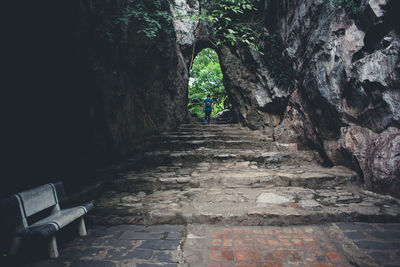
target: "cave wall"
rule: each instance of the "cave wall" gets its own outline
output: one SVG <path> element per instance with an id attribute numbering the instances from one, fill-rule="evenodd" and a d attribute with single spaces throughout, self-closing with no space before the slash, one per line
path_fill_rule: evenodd
<path id="1" fill-rule="evenodd" d="M 248 127 L 261 130 L 279 142 L 297 142 L 300 148 L 317 150 L 325 164 L 343 164 L 359 172 L 367 189 L 400 196 L 400 86 L 399 69 L 400 31 L 396 11 L 400 9 L 400 0 L 353 0 L 362 7 L 356 15 L 347 10 L 333 7 L 334 0 L 265 0 L 264 13 L 263 56 L 243 45 L 231 46 L 225 44 L 215 47 L 210 25 L 189 19 L 199 8 L 199 1 L 175 0 L 175 7 L 166 7 L 170 12 L 184 14 L 173 22 L 173 33 L 162 33 L 152 40 L 137 32 L 139 23 L 118 24 L 117 32 L 112 41 L 105 39 L 107 20 L 112 16 L 121 16 L 129 1 L 123 0 L 75 0 L 62 2 L 48 1 L 26 3 L 23 9 L 18 6 L 5 6 L 6 18 L 12 25 L 3 31 L 3 63 L 7 70 L 2 81 L 4 85 L 3 125 L 2 166 L 1 171 L 3 182 L 0 188 L 0 197 L 48 182 L 63 180 L 70 192 L 91 181 L 97 181 L 96 169 L 123 157 L 140 154 L 142 142 L 146 136 L 171 129 L 188 120 L 187 101 L 188 70 L 192 60 L 201 49 L 211 47 L 217 51 L 224 76 L 224 83 L 237 118 Z M 277 83 L 273 75 L 271 61 L 275 55 L 271 49 L 271 33 L 282 48 L 279 58 L 293 63 L 286 67 L 296 74 L 296 87 L 290 87 Z"/>
<path id="2" fill-rule="evenodd" d="M 89 71 L 93 73 L 96 89 L 101 93 L 107 126 L 111 137 L 114 149 L 123 154 L 132 152 L 138 147 L 145 136 L 173 128 L 187 119 L 187 90 L 188 72 L 176 42 L 175 32 L 170 33 L 160 31 L 156 37 L 152 39 L 139 32 L 140 26 L 134 20 L 126 25 L 121 23 L 118 33 L 115 33 L 113 39 L 107 41 L 100 39 L 97 33 L 98 29 L 90 25 L 100 23 L 101 27 L 108 27 L 100 22 L 104 22 L 104 11 L 119 16 L 127 4 L 127 1 L 96 1 L 104 4 L 97 7 L 89 4 L 92 1 L 86 1 L 88 5 L 81 9 L 81 23 L 78 27 L 78 39 L 81 45 L 80 51 L 88 54 Z M 94 38 L 85 38 L 89 35 Z"/>
<path id="3" fill-rule="evenodd" d="M 258 54 L 248 47 L 240 44 L 233 47 L 225 44 L 213 48 L 217 50 L 224 75 L 224 83 L 237 117 L 243 124 L 253 129 L 258 129 L 279 142 L 297 142 L 300 149 L 312 149 L 318 151 L 322 163 L 329 165 L 336 164 L 346 165 L 360 173 L 360 182 L 365 184 L 367 189 L 399 196 L 400 188 L 400 157 L 398 153 L 400 147 L 399 114 L 400 110 L 399 67 L 399 24 L 394 10 L 399 10 L 399 2 L 386 0 L 353 0 L 360 10 L 352 10 L 335 6 L 335 1 L 323 0 L 266 0 L 264 9 L 265 23 L 262 50 L 266 55 Z M 192 49 L 198 52 L 198 46 L 212 46 L 215 41 L 208 26 L 200 23 L 195 27 L 188 27 L 185 32 L 191 32 L 190 41 L 180 47 L 188 63 Z M 291 63 L 286 66 L 295 73 L 296 85 L 291 87 L 277 83 L 269 60 L 276 56 Z M 281 44 L 280 55 L 273 54 L 271 47 L 274 42 Z"/>
<path id="4" fill-rule="evenodd" d="M 275 4 L 273 13 L 277 14 L 275 29 L 279 34 L 285 48 L 285 53 L 294 61 L 294 67 L 299 74 L 299 85 L 296 93 L 292 94 L 281 126 L 276 129 L 276 136 L 285 139 L 294 139 L 310 145 L 319 151 L 324 158 L 334 164 L 342 164 L 353 168 L 361 173 L 366 188 L 376 191 L 400 196 L 400 157 L 398 153 L 400 147 L 399 112 L 400 95 L 399 62 L 400 41 L 399 36 L 399 26 L 394 10 L 399 10 L 399 1 L 380 0 L 358 1 L 360 9 L 355 15 L 343 8 L 333 8 L 333 1 L 321 1 L 283 1 Z M 283 129 L 291 133 L 285 134 Z"/>
<path id="5" fill-rule="evenodd" d="M 254 130 L 259 129 L 264 130 L 266 134 L 272 137 L 272 131 L 275 126 L 279 125 L 281 118 L 280 114 L 285 110 L 286 104 L 291 91 L 290 89 L 282 89 L 277 86 L 271 76 L 268 69 L 263 63 L 263 57 L 256 52 L 243 47 L 232 48 L 224 45 L 219 48 L 221 55 L 221 65 L 224 75 L 224 81 L 237 118 L 248 127 Z"/>
<path id="6" fill-rule="evenodd" d="M 161 33 L 155 40 L 138 33 L 138 23 L 120 24 L 114 41 L 105 40 L 101 32 L 109 15 L 120 16 L 128 2 L 124 0 L 112 1 L 77 0 L 58 6 L 49 1 L 32 7 L 9 32 L 9 66 L 14 70 L 10 90 L 8 135 L 6 173 L 15 182 L 2 188 L 2 195 L 49 181 L 60 179 L 78 183 L 89 178 L 98 166 L 139 151 L 143 140 L 148 135 L 173 128 L 188 119 L 187 106 L 188 69 L 194 56 L 204 47 L 212 47 L 218 52 L 224 76 L 224 83 L 238 119 L 245 125 L 253 129 L 259 129 L 280 142 L 297 142 L 300 148 L 310 148 L 318 151 L 325 164 L 344 164 L 360 172 L 367 188 L 399 195 L 399 122 L 400 118 L 399 71 L 399 30 L 395 12 L 400 2 L 385 0 L 354 0 L 361 5 L 361 12 L 355 15 L 342 8 L 334 8 L 330 0 L 266 0 L 264 8 L 265 23 L 262 49 L 266 55 L 259 55 L 244 45 L 215 47 L 212 32 L 207 24 L 189 19 L 199 8 L 198 1 L 176 0 L 170 11 L 184 15 L 173 21 L 174 33 Z M 296 75 L 296 86 L 290 87 L 277 83 L 272 76 L 269 34 L 274 34 L 281 45 L 283 58 L 293 62 L 289 67 Z M 16 7 L 14 16 L 20 11 Z"/>
<path id="7" fill-rule="evenodd" d="M 187 102 L 188 69 L 176 41 L 175 33 L 161 32 L 157 38 L 151 39 L 138 32 L 138 23 L 112 25 L 114 29 L 108 29 L 111 16 L 121 17 L 128 1 L 87 0 L 57 1 L 25 2 L 22 8 L 18 2 L 2 5 L 8 23 L 4 25 L 2 59 L 6 71 L 2 80 L 2 118 L 1 175 L 0 198 L 50 182 L 62 180 L 66 187 L 67 196 L 77 193 L 84 187 L 105 178 L 104 173 L 96 171 L 124 158 L 141 155 L 143 140 L 150 135 L 172 129 L 188 119 Z M 8 251 L 13 229 L 3 220 L 4 213 L 0 204 L 0 254 Z M 113 40 L 106 39 L 104 34 L 110 30 L 114 36 Z"/>
<path id="8" fill-rule="evenodd" d="M 8 8 L 11 17 L 21 18 L 6 32 L 6 44 L 8 48 L 7 63 L 10 74 L 7 83 L 7 122 L 4 126 L 7 137 L 6 148 L 2 151 L 6 159 L 2 169 L 3 176 L 12 181 L 1 186 L 0 197 L 51 181 L 64 180 L 69 192 L 77 190 L 83 184 L 100 179 L 94 170 L 123 158 L 140 154 L 144 138 L 152 134 L 172 129 L 188 119 L 187 100 L 188 71 L 177 43 L 175 33 L 161 32 L 153 40 L 138 32 L 140 25 L 133 21 L 127 25 L 120 23 L 116 25 L 110 23 L 111 18 L 121 17 L 128 3 L 124 0 L 113 1 L 101 0 L 74 0 L 67 3 L 57 4 L 50 1 L 27 5 L 26 9 L 20 10 L 17 5 Z M 112 40 L 105 38 L 105 32 L 114 34 Z"/>

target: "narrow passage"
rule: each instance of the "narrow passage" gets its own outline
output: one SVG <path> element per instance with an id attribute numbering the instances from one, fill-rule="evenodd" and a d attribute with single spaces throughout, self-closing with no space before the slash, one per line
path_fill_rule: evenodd
<path id="1" fill-rule="evenodd" d="M 316 154 L 311 151 L 298 151 L 294 144 L 279 144 L 259 133 L 234 124 L 193 124 L 183 125 L 176 131 L 149 138 L 146 143 L 148 148 L 143 159 L 133 159 L 118 167 L 103 187 L 107 190 L 96 199 L 96 207 L 88 217 L 89 237 L 76 239 L 60 245 L 60 259 L 37 262 L 38 266 L 51 266 L 55 264 L 75 266 L 350 266 L 354 264 L 375 263 L 379 265 L 398 266 L 400 259 L 400 204 L 394 199 L 364 191 L 359 185 L 355 184 L 357 174 L 342 166 L 326 168 L 318 164 Z"/>

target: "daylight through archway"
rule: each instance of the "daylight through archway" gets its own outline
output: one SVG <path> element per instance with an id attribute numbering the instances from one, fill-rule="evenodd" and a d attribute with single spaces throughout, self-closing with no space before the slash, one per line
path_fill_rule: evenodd
<path id="1" fill-rule="evenodd" d="M 199 52 L 193 62 L 190 74 L 188 90 L 189 90 L 188 97 L 188 111 L 195 117 L 204 117 L 203 106 L 203 101 L 209 93 L 214 102 L 214 110 L 211 115 L 212 117 L 216 114 L 226 109 L 230 108 L 231 105 L 223 83 L 223 75 L 218 57 L 216 51 L 210 48 L 206 48 Z"/>

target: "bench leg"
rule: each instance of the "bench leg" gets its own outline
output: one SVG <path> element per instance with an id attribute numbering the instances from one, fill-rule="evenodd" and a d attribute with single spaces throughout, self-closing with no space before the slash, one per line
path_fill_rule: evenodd
<path id="1" fill-rule="evenodd" d="M 10 250 L 10 256 L 16 256 L 18 252 L 21 245 L 22 239 L 22 237 L 14 237 L 12 241 L 11 247 Z"/>
<path id="2" fill-rule="evenodd" d="M 86 228 L 85 226 L 84 217 L 81 217 L 79 220 L 79 227 L 78 225 L 79 235 L 82 236 L 86 236 L 87 234 Z"/>
<path id="3" fill-rule="evenodd" d="M 49 255 L 50 258 L 58 258 L 59 254 L 58 251 L 56 237 L 54 233 L 50 238 L 49 241 L 48 245 Z"/>

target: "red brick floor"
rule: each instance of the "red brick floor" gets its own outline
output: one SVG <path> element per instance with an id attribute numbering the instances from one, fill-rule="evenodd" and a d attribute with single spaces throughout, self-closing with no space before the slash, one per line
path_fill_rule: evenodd
<path id="1" fill-rule="evenodd" d="M 312 226 L 298 226 L 296 227 L 236 227 L 217 230 L 212 236 L 210 254 L 208 266 L 211 267 L 233 266 L 237 267 L 241 266 L 245 267 L 258 266 L 272 267 L 299 266 L 312 267 L 349 266 L 346 260 L 326 241 L 321 237 L 321 233 L 317 233 Z"/>

